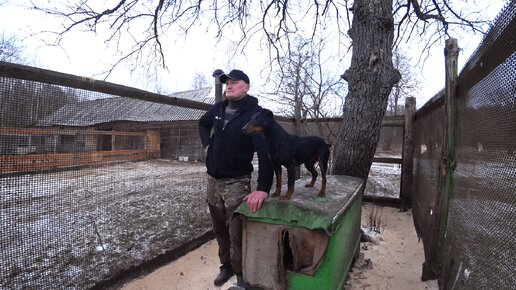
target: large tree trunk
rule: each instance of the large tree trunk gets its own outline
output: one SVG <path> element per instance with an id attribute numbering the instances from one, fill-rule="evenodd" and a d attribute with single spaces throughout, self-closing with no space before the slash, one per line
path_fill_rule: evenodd
<path id="1" fill-rule="evenodd" d="M 382 121 L 386 110 L 389 94 L 392 88 L 401 78 L 400 74 L 394 67 L 392 63 L 392 48 L 394 29 L 394 23 L 392 13 L 392 0 L 355 0 L 353 7 L 353 18 L 352 27 L 349 32 L 353 45 L 351 65 L 342 77 L 348 82 L 348 94 L 345 101 L 345 108 L 343 122 L 341 129 L 341 141 L 336 147 L 337 152 L 333 170 L 333 174 L 343 174 L 362 178 L 366 181 L 378 142 Z"/>

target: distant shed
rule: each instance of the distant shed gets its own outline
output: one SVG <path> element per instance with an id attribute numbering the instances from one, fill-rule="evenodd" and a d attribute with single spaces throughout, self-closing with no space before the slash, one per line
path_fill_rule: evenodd
<path id="1" fill-rule="evenodd" d="M 190 160 L 203 160 L 203 152 L 198 133 L 198 120 L 206 111 L 121 97 L 114 97 L 85 101 L 66 105 L 47 117 L 39 121 L 36 126 L 40 128 L 49 128 L 72 129 L 125 132 L 146 132 L 147 140 L 135 137 L 112 136 L 102 135 L 93 141 L 81 143 L 74 139 L 59 141 L 62 143 L 70 142 L 61 147 L 72 147 L 80 151 L 94 150 L 103 151 L 126 149 L 143 149 L 142 146 L 152 147 L 159 153 L 156 157 Z M 210 104 L 214 104 L 214 88 L 209 87 L 200 89 L 174 93 L 169 96 L 193 100 Z"/>

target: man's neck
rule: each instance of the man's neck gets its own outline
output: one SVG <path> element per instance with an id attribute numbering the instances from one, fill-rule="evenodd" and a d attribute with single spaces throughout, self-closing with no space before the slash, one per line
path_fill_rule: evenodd
<path id="1" fill-rule="evenodd" d="M 245 96 L 239 97 L 240 98 L 229 100 L 228 98 L 229 107 L 232 109 L 239 109 L 244 102 L 247 96 L 248 95 L 243 95 Z"/>

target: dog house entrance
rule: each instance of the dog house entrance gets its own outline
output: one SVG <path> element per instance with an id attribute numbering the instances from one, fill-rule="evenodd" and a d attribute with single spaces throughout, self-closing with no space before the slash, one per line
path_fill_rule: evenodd
<path id="1" fill-rule="evenodd" d="M 294 272 L 303 274 L 313 276 L 319 266 L 322 262 L 328 244 L 329 236 L 323 231 L 319 231 L 273 224 L 266 224 L 258 222 L 246 221 L 244 228 L 244 259 L 243 263 L 245 279 L 252 285 L 258 286 L 268 289 L 285 289 L 287 272 Z"/>
<path id="2" fill-rule="evenodd" d="M 294 268 L 294 258 L 292 250 L 290 246 L 290 238 L 289 231 L 285 229 L 282 233 L 283 249 L 283 258 L 282 256 L 283 265 L 284 269 L 288 271 L 296 271 Z"/>

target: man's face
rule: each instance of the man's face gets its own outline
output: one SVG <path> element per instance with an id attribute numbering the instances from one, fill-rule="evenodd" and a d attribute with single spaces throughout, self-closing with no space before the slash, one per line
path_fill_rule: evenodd
<path id="1" fill-rule="evenodd" d="M 236 80 L 228 79 L 226 82 L 226 98 L 229 100 L 236 100 L 246 95 L 249 90 L 250 86 L 242 80 Z"/>

